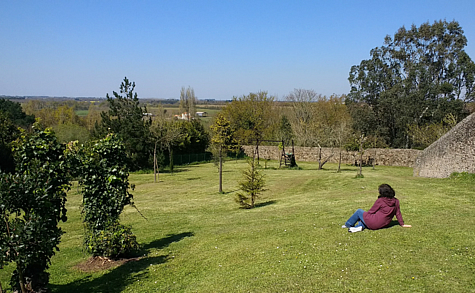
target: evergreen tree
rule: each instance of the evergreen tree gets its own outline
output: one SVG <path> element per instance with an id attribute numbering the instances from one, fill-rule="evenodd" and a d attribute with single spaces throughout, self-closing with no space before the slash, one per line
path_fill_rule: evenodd
<path id="1" fill-rule="evenodd" d="M 4 99 L 0 99 L 0 167 L 0 171 L 7 172 L 13 172 L 15 167 L 13 156 L 11 149 L 12 147 L 11 143 L 18 138 L 20 134 L 19 127 L 27 129 L 34 123 L 35 119 L 34 115 L 26 115 L 23 111 L 19 103 Z"/>
<path id="2" fill-rule="evenodd" d="M 140 105 L 137 93 L 134 92 L 135 86 L 135 82 L 132 83 L 125 77 L 121 84 L 119 93 L 113 91 L 112 97 L 107 94 L 107 100 L 109 104 L 109 111 L 101 113 L 102 122 L 95 126 L 94 136 L 97 138 L 103 138 L 109 133 L 116 133 L 123 141 L 129 161 L 129 166 L 131 170 L 136 170 L 152 166 L 151 165 L 153 153 L 153 146 L 150 132 L 151 118 L 145 118 L 143 114 L 148 112 L 146 106 L 142 107 Z"/>
<path id="3" fill-rule="evenodd" d="M 286 115 L 283 115 L 281 118 L 279 125 L 279 131 L 280 137 L 284 142 L 285 144 L 289 144 L 293 141 L 294 135 L 292 130 L 292 126 L 289 120 Z"/>
<path id="4" fill-rule="evenodd" d="M 28 115 L 23 111 L 21 106 L 19 103 L 8 100 L 2 98 L 0 101 L 0 112 L 5 113 L 6 117 L 12 121 L 12 123 L 18 127 L 23 127 L 21 128 L 28 129 L 35 121 L 35 115 Z"/>
<path id="5" fill-rule="evenodd" d="M 239 183 L 240 189 L 245 193 L 238 193 L 235 200 L 244 208 L 250 209 L 255 207 L 255 202 L 258 196 L 265 190 L 264 187 L 265 184 L 264 175 L 259 172 L 256 164 L 254 158 L 248 160 L 248 168 L 243 173 L 243 180 Z"/>

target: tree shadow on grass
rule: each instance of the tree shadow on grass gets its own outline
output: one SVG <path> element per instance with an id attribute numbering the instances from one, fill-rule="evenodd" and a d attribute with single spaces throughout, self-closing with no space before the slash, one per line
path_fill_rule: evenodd
<path id="1" fill-rule="evenodd" d="M 187 237 L 191 237 L 194 236 L 194 232 L 183 232 L 185 233 L 175 234 L 168 234 L 167 237 L 160 239 L 155 240 L 147 244 L 143 245 L 142 244 L 141 254 L 147 254 L 149 253 L 151 249 L 162 249 L 166 247 L 170 244 L 174 242 L 178 242 Z"/>
<path id="2" fill-rule="evenodd" d="M 357 168 L 340 168 L 340 173 L 347 172 L 353 172 L 357 171 Z M 337 172 L 337 170 L 334 171 Z"/>
<path id="3" fill-rule="evenodd" d="M 260 203 L 256 203 L 252 209 L 250 206 L 241 206 L 240 209 L 248 210 L 252 210 L 256 208 L 259 208 L 274 204 L 278 201 L 272 200 L 270 201 L 268 201 Z"/>
<path id="4" fill-rule="evenodd" d="M 173 170 L 173 172 L 172 172 L 168 169 L 160 170 L 160 174 L 169 174 L 185 172 L 189 171 L 188 166 L 186 167 L 177 167 L 175 166 Z M 153 173 L 154 172 L 150 173 L 153 174 Z"/>
<path id="5" fill-rule="evenodd" d="M 275 200 L 272 200 L 268 201 L 260 203 L 255 204 L 254 208 L 258 208 L 263 207 L 277 203 L 277 201 Z"/>
<path id="6" fill-rule="evenodd" d="M 161 255 L 163 256 L 149 257 L 145 257 L 135 260 L 127 262 L 115 268 L 99 277 L 95 278 L 90 274 L 83 278 L 67 284 L 59 285 L 50 284 L 49 287 L 53 293 L 63 293 L 61 292 L 76 293 L 92 292 L 99 293 L 110 293 L 121 292 L 129 285 L 138 280 L 146 278 L 148 273 L 147 270 L 150 266 L 165 263 L 168 259 L 168 255 Z M 195 234 L 191 232 L 184 232 L 186 233 L 173 234 L 161 239 L 156 240 L 142 246 L 141 252 L 145 255 L 149 253 L 152 248 L 157 249 L 161 249 L 166 247 L 171 243 L 180 241 L 186 237 L 190 237 Z"/>
<path id="7" fill-rule="evenodd" d="M 95 278 L 90 274 L 84 278 L 75 281 L 64 285 L 58 285 L 50 284 L 49 287 L 53 293 L 56 292 L 67 292 L 74 293 L 93 292 L 110 293 L 123 291 L 128 285 L 141 278 L 147 275 L 146 269 L 153 265 L 161 264 L 167 261 L 168 256 L 159 256 L 157 257 L 151 257 L 143 258 L 137 261 L 130 261 L 113 269 L 109 272 L 97 278 Z"/>
<path id="8" fill-rule="evenodd" d="M 237 190 L 228 191 L 224 191 L 220 194 L 228 194 L 233 193 L 237 191 L 239 191 L 239 189 L 235 189 Z"/>

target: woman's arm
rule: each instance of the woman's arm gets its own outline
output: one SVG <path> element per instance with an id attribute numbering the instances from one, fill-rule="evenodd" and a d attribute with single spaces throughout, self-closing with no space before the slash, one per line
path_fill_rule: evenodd
<path id="1" fill-rule="evenodd" d="M 405 227 L 406 225 L 404 223 L 402 215 L 400 209 L 399 200 L 396 199 L 396 217 L 400 225 L 400 226 Z"/>

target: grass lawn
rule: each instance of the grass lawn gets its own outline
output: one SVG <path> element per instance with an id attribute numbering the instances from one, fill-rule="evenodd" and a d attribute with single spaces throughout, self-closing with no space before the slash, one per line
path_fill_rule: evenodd
<path id="1" fill-rule="evenodd" d="M 84 273 L 73 267 L 89 259 L 81 247 L 83 234 L 79 207 L 81 198 L 75 186 L 68 197 L 68 222 L 61 224 L 65 231 L 60 246 L 61 251 L 52 259 L 50 287 L 53 292 L 392 292 L 475 292 L 475 263 L 474 258 L 475 231 L 475 191 L 473 182 L 453 179 L 412 178 L 412 169 L 400 167 L 363 168 L 364 178 L 355 179 L 356 167 L 344 166 L 342 173 L 335 173 L 336 165 L 326 164 L 324 170 L 317 170 L 317 163 L 298 163 L 302 170 L 265 169 L 268 190 L 260 198 L 256 209 L 242 210 L 233 200 L 241 170 L 246 168 L 246 161 L 228 161 L 224 166 L 224 194 L 218 194 L 218 169 L 211 163 L 178 168 L 175 174 L 160 174 L 160 183 L 153 183 L 153 174 L 132 174 L 130 179 L 136 186 L 134 193 L 136 206 L 147 219 L 142 218 L 134 208 L 127 207 L 122 216 L 122 223 L 131 225 L 142 247 L 142 258 L 105 271 Z M 369 209 L 377 198 L 377 186 L 388 182 L 396 191 L 396 197 L 400 199 L 403 219 L 414 228 L 391 227 L 387 229 L 350 233 L 340 227 L 357 208 Z M 8 265 L 0 274 L 2 285 L 6 288 L 13 265 Z M 271 161 L 268 166 L 277 167 L 278 163 Z"/>

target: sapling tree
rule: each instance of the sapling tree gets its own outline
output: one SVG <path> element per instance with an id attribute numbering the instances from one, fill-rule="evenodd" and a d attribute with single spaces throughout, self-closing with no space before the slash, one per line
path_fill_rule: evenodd
<path id="1" fill-rule="evenodd" d="M 223 159 L 226 155 L 227 151 L 232 149 L 233 145 L 235 145 L 234 140 L 232 136 L 232 132 L 230 123 L 222 113 L 218 113 L 211 127 L 212 135 L 211 141 L 213 153 L 219 160 L 218 164 L 219 174 L 219 192 L 222 193 L 223 192 L 222 185 L 222 169 Z"/>
<path id="2" fill-rule="evenodd" d="M 243 171 L 243 180 L 239 182 L 240 189 L 245 193 L 238 193 L 235 200 L 244 208 L 250 209 L 255 207 L 255 202 L 258 196 L 264 191 L 265 191 L 264 187 L 265 185 L 264 174 L 261 174 L 258 170 L 254 159 L 248 159 L 248 169 Z"/>
<path id="3" fill-rule="evenodd" d="M 49 266 L 51 257 L 55 254 L 63 232 L 58 225 L 59 220 L 66 221 L 66 192 L 70 187 L 68 172 L 65 167 L 64 147 L 57 140 L 53 132 L 49 129 L 41 130 L 34 128 L 32 134 L 28 135 L 23 133 L 13 149 L 16 169 L 14 173 L 0 173 L 0 236 L 0 267 L 6 263 L 12 262 L 17 265 L 11 279 L 11 287 L 22 292 L 32 291 L 38 291 L 45 288 L 49 280 L 49 273 L 45 271 Z"/>
<path id="4" fill-rule="evenodd" d="M 367 138 L 364 134 L 361 134 L 359 138 L 359 167 L 358 172 L 356 176 L 356 178 L 362 178 L 364 177 L 362 173 L 363 158 L 364 150 L 364 143 Z"/>

